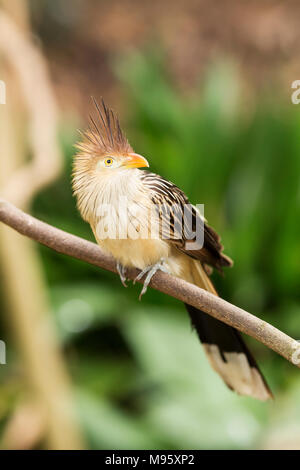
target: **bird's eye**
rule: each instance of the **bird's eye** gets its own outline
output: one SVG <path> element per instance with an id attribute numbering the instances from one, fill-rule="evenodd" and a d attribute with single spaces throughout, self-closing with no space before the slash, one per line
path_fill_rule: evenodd
<path id="1" fill-rule="evenodd" d="M 108 158 L 106 158 L 104 162 L 106 167 L 108 167 L 112 166 L 112 165 L 114 161 L 114 159 L 110 157 Z"/>

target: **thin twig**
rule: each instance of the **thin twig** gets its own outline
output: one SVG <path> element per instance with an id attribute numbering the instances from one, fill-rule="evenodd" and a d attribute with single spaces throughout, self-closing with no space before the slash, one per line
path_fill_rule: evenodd
<path id="1" fill-rule="evenodd" d="M 238 307 L 198 287 L 180 279 L 162 272 L 157 272 L 151 281 L 150 286 L 164 293 L 189 304 L 199 309 L 242 332 L 251 336 L 279 354 L 300 368 L 300 347 L 298 342 L 266 322 Z M 20 233 L 58 252 L 92 264 L 112 272 L 116 272 L 116 267 L 114 259 L 102 251 L 97 245 L 49 225 L 25 213 L 6 201 L 0 198 L 0 220 Z M 128 279 L 134 279 L 139 271 L 131 268 L 127 273 Z"/>

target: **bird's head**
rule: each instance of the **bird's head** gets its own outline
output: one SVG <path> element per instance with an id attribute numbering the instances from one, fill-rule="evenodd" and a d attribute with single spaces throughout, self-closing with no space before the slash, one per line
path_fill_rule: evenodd
<path id="1" fill-rule="evenodd" d="M 90 125 L 88 130 L 82 133 L 82 140 L 76 145 L 78 152 L 74 161 L 74 176 L 79 173 L 87 172 L 91 175 L 107 176 L 115 174 L 126 169 L 149 167 L 147 160 L 142 156 L 134 152 L 120 126 L 118 118 L 111 109 L 106 106 L 102 99 L 100 105 L 94 100 L 96 111 L 96 116 L 90 116 Z"/>
<path id="2" fill-rule="evenodd" d="M 147 160 L 142 156 L 135 153 L 121 129 L 119 121 L 113 111 L 106 106 L 103 99 L 99 105 L 94 99 L 96 111 L 96 116 L 90 116 L 90 124 L 89 129 L 82 133 L 82 139 L 76 146 L 78 151 L 74 158 L 73 173 L 73 188 L 74 194 L 77 198 L 78 207 L 82 215 L 85 220 L 90 220 L 96 205 L 101 200 L 97 199 L 99 195 L 107 196 L 112 193 L 118 193 L 118 188 L 126 186 L 126 192 L 130 191 L 132 185 L 132 181 L 136 179 L 136 169 L 149 166 Z"/>

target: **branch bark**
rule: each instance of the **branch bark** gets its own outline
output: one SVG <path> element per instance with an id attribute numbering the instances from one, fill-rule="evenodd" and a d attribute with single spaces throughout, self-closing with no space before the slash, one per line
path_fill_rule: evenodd
<path id="1" fill-rule="evenodd" d="M 300 367 L 300 343 L 266 322 L 238 307 L 200 288 L 180 279 L 162 272 L 157 272 L 151 281 L 150 286 L 164 293 L 198 308 L 217 319 L 254 338 L 273 350 L 298 367 Z M 0 198 L 0 221 L 26 236 L 58 252 L 89 263 L 112 272 L 116 272 L 115 260 L 100 249 L 98 245 L 87 241 L 49 225 L 23 212 L 5 200 Z M 139 271 L 131 268 L 127 273 L 128 279 L 134 279 Z"/>

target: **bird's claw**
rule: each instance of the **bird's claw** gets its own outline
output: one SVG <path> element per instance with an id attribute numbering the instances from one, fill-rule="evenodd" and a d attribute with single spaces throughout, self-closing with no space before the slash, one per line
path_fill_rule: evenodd
<path id="1" fill-rule="evenodd" d="M 142 270 L 134 280 L 133 282 L 135 285 L 136 281 L 140 280 L 146 275 L 143 285 L 143 287 L 141 291 L 139 296 L 139 300 L 141 300 L 142 296 L 146 293 L 148 286 L 151 281 L 152 278 L 156 273 L 159 270 L 164 272 L 169 273 L 168 269 L 165 267 L 163 258 L 160 261 L 153 265 L 151 265 Z"/>
<path id="2" fill-rule="evenodd" d="M 127 280 L 126 275 L 126 267 L 125 267 L 119 262 L 117 262 L 116 265 L 117 270 L 120 277 L 121 282 L 124 287 L 127 287 L 126 280 Z"/>

